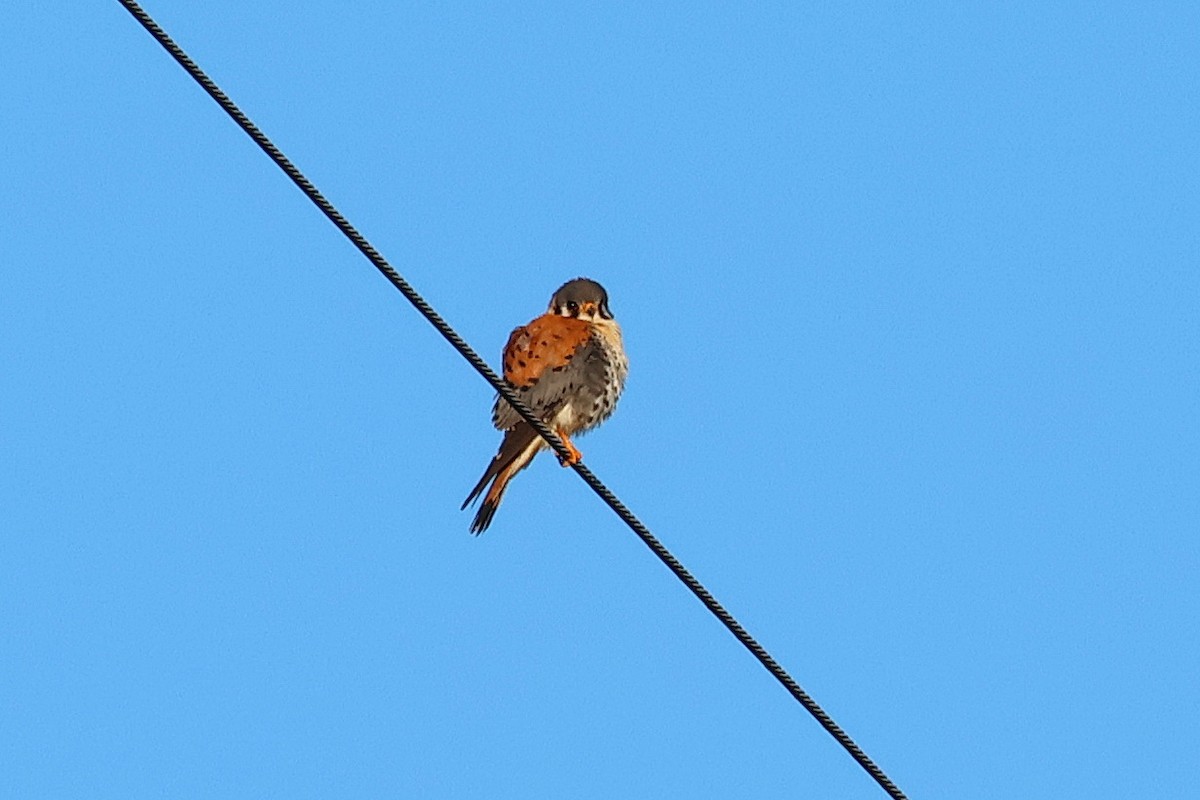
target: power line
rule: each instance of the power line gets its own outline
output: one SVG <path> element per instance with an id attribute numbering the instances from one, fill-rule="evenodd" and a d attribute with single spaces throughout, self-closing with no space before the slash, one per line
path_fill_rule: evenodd
<path id="1" fill-rule="evenodd" d="M 571 455 L 560 438 L 522 402 L 514 392 L 461 337 L 343 216 L 300 171 L 160 27 L 134 0 L 118 0 L 129 12 L 363 254 L 520 415 L 560 456 L 568 459 Z M 829 715 L 775 660 L 620 500 L 583 463 L 575 463 L 574 468 L 584 481 L 721 622 L 894 800 L 906 800 L 906 796 Z"/>

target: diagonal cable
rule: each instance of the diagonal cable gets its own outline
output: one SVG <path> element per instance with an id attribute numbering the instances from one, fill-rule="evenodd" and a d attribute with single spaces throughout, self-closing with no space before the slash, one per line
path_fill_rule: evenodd
<path id="1" fill-rule="evenodd" d="M 125 8 L 363 254 L 520 415 L 561 457 L 568 458 L 570 454 L 561 439 L 521 401 L 513 391 L 466 342 L 345 218 L 300 171 L 160 27 L 134 0 L 118 0 Z M 587 466 L 577 462 L 573 467 L 586 483 L 788 691 L 894 800 L 906 800 L 906 796 L 829 715 L 745 629 Z"/>

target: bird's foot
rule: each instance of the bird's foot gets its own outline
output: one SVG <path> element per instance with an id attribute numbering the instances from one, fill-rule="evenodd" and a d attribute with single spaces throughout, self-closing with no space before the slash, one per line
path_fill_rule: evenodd
<path id="1" fill-rule="evenodd" d="M 563 467 L 570 467 L 581 462 L 582 458 L 582 453 L 577 449 L 563 430 L 560 429 L 555 431 L 563 442 L 570 455 L 566 458 L 558 454 L 559 463 Z"/>

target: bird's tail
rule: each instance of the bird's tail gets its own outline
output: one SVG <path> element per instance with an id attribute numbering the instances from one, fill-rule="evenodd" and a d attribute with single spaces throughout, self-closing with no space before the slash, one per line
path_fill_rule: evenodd
<path id="1" fill-rule="evenodd" d="M 488 528 L 511 479 L 529 464 L 538 451 L 545 445 L 540 436 L 524 421 L 506 432 L 499 450 L 463 504 L 463 510 L 479 496 L 491 480 L 491 485 L 483 499 L 470 528 L 471 533 L 480 534 Z"/>

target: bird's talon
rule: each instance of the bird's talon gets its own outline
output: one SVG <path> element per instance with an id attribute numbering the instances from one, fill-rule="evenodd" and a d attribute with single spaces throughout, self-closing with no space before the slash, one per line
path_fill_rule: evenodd
<path id="1" fill-rule="evenodd" d="M 576 465 L 582 460 L 582 454 L 573 444 L 562 428 L 555 431 L 562 441 L 569 454 L 565 457 L 557 453 L 560 465 L 565 468 Z"/>

